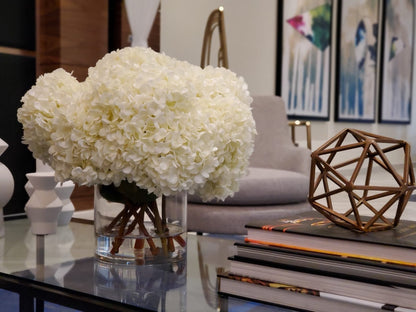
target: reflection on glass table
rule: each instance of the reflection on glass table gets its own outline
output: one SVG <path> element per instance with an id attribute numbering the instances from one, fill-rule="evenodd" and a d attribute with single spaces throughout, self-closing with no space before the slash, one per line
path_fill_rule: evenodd
<path id="1" fill-rule="evenodd" d="M 214 311 L 252 311 L 254 306 L 256 311 L 289 311 L 265 306 L 261 310 L 259 304 L 242 300 L 220 298 L 217 294 L 217 273 L 228 268 L 228 257 L 233 254 L 233 243 L 243 237 L 225 236 L 200 236 L 188 233 L 187 261 L 173 264 L 174 265 L 134 266 L 127 266 L 104 263 L 94 258 L 95 243 L 93 225 L 73 222 L 67 226 L 59 227 L 57 233 L 45 237 L 44 266 L 36 266 L 36 255 L 37 237 L 31 234 L 29 221 L 25 219 L 6 221 L 6 235 L 0 242 L 0 287 L 6 289 L 22 293 L 21 297 L 33 302 L 33 298 L 37 298 L 36 302 L 49 301 L 76 309 L 90 311 L 94 308 L 103 311 L 183 311 L 199 312 Z M 33 304 L 29 305 L 28 311 L 33 311 Z M 242 310 L 235 310 L 242 305 L 246 307 Z"/>

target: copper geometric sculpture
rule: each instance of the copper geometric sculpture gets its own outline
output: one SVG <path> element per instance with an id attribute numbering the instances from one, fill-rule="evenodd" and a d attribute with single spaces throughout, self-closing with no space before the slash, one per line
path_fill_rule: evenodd
<path id="1" fill-rule="evenodd" d="M 311 172 L 309 194 L 309 201 L 314 208 L 335 224 L 357 231 L 366 232 L 391 229 L 397 225 L 411 194 L 416 187 L 415 178 L 410 155 L 410 146 L 407 142 L 354 129 L 345 129 L 331 139 L 312 153 Z M 399 155 L 403 160 L 403 171 L 401 175 L 391 163 L 389 159 L 390 155 Z M 374 181 L 372 171 L 378 166 L 387 178 L 379 181 Z M 335 197 L 347 203 L 347 207 L 341 209 L 334 204 Z M 387 210 L 392 211 L 396 210 L 394 220 L 387 219 L 384 214 Z M 362 214 L 364 210 L 367 214 L 368 219 L 363 218 Z"/>

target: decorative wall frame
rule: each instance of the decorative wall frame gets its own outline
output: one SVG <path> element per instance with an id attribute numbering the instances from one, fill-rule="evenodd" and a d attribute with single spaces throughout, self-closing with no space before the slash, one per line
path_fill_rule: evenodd
<path id="1" fill-rule="evenodd" d="M 288 117 L 328 120 L 329 116 L 331 79 L 330 80 L 331 56 L 332 14 L 333 0 L 280 0 L 278 7 L 278 30 L 277 41 L 278 47 L 276 85 L 276 94 L 281 96 L 285 100 Z"/>
<path id="2" fill-rule="evenodd" d="M 378 89 L 377 84 L 378 75 L 379 39 L 380 9 L 379 0 L 340 0 L 338 13 L 337 52 L 335 107 L 335 120 L 340 121 L 347 121 L 374 122 L 375 120 Z"/>
<path id="3" fill-rule="evenodd" d="M 329 120 L 329 115 L 330 96 L 331 48 L 332 12 L 332 0 L 292 0 L 284 1 L 280 0 L 278 7 L 278 45 L 276 85 L 276 94 L 280 95 L 285 100 L 288 117 Z"/>
<path id="4" fill-rule="evenodd" d="M 382 69 L 380 97 L 379 121 L 383 123 L 411 123 L 411 118 L 412 94 L 413 76 L 412 63 L 413 65 L 414 29 L 415 18 L 414 13 L 415 0 L 384 0 L 383 19 L 384 23 L 382 41 Z"/>

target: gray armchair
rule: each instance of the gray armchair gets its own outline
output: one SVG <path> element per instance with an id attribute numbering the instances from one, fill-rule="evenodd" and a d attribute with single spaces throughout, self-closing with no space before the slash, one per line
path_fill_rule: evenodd
<path id="1" fill-rule="evenodd" d="M 251 221 L 261 221 L 271 220 L 311 210 L 307 200 L 309 189 L 310 149 L 295 146 L 291 139 L 284 102 L 279 96 L 255 96 L 252 106 L 258 134 L 255 140 L 254 153 L 250 159 L 249 174 L 240 181 L 240 191 L 223 201 L 214 201 L 207 203 L 202 202 L 197 196 L 188 195 L 188 230 L 205 233 L 240 234 L 246 234 L 245 224 Z"/>

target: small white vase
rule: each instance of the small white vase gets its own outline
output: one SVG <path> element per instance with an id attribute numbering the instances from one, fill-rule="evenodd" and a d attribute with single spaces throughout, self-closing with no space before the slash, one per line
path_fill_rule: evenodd
<path id="1" fill-rule="evenodd" d="M 71 181 L 65 181 L 67 182 L 59 183 L 55 188 L 55 190 L 58 196 L 61 200 L 63 205 L 62 209 L 58 217 L 58 226 L 63 226 L 69 224 L 70 221 L 75 210 L 75 208 L 70 198 L 71 195 L 75 187 L 75 184 Z"/>
<path id="2" fill-rule="evenodd" d="M 58 217 L 58 226 L 68 225 L 70 221 L 75 210 L 75 208 L 70 198 L 70 197 L 75 187 L 75 183 L 71 181 L 67 181 L 62 183 L 58 183 L 55 187 L 55 192 L 56 190 L 57 195 L 61 200 L 63 205 L 62 209 Z M 36 160 L 36 172 L 54 172 L 53 168 L 45 164 L 37 158 Z M 29 180 L 24 187 L 29 197 L 34 193 L 34 187 Z"/>
<path id="3" fill-rule="evenodd" d="M 34 190 L 25 207 L 27 215 L 31 222 L 31 229 L 33 234 L 42 235 L 51 234 L 56 232 L 58 216 L 62 208 L 63 204 L 62 202 L 55 192 L 55 187 L 57 184 L 54 172 L 37 172 L 25 174 L 32 186 Z"/>
<path id="4" fill-rule="evenodd" d="M 3 209 L 5 205 L 9 202 L 13 194 L 14 188 L 14 179 L 10 171 L 4 164 L 0 162 L 0 237 L 3 237 L 5 235 L 4 224 Z M 8 144 L 0 138 L 0 156 L 8 148 Z"/>
<path id="5" fill-rule="evenodd" d="M 30 181 L 27 181 L 27 182 L 24 187 L 26 191 L 29 196 L 30 197 L 31 197 L 34 191 L 34 188 Z"/>
<path id="6" fill-rule="evenodd" d="M 58 183 L 55 188 L 56 195 L 61 199 L 63 207 L 61 211 L 58 216 L 58 226 L 68 225 L 73 215 L 75 208 L 70 198 L 71 195 L 76 185 L 71 181 L 67 181 L 62 183 Z M 33 196 L 32 195 L 34 191 L 34 187 L 29 180 L 24 186 L 26 191 L 29 196 Z"/>

